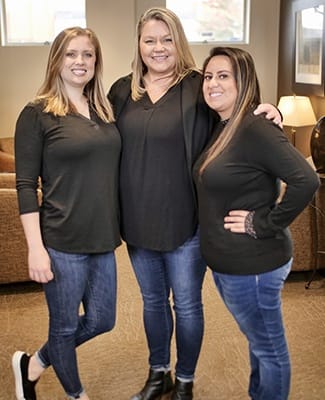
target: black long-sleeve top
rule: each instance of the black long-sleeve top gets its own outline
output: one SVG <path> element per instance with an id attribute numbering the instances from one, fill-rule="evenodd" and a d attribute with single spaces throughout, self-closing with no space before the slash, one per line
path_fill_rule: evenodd
<path id="1" fill-rule="evenodd" d="M 91 120 L 79 114 L 69 114 L 63 117 L 43 112 L 42 104 L 28 104 L 22 111 L 17 122 L 15 136 L 16 181 L 20 214 L 40 212 L 41 233 L 45 246 L 68 253 L 98 253 L 110 251 L 120 244 L 118 194 L 118 169 L 121 145 L 120 136 L 114 123 L 104 123 L 91 109 Z M 41 177 L 42 203 L 39 208 L 36 190 Z"/>
<path id="2" fill-rule="evenodd" d="M 199 217 L 202 253 L 207 263 L 214 271 L 231 274 L 252 274 L 266 272 L 280 267 L 292 257 L 292 245 L 288 226 L 310 201 L 319 185 L 319 177 L 298 151 L 290 144 L 282 131 L 270 121 L 261 116 L 247 114 L 227 148 L 211 162 L 199 178 L 198 171 L 201 161 L 195 165 L 195 177 L 198 191 L 199 205 Z M 253 224 L 257 239 L 247 234 L 233 233 L 224 228 L 224 218 L 231 210 L 243 210 L 254 211 Z M 285 193 L 281 201 L 277 203 L 279 192 L 279 178 L 287 184 Z"/>

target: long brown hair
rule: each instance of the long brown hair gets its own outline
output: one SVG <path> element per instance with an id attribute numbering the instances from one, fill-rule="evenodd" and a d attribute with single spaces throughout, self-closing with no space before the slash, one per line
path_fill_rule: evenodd
<path id="1" fill-rule="evenodd" d="M 59 116 L 64 116 L 69 113 L 76 113 L 76 109 L 69 99 L 61 76 L 61 70 L 66 50 L 71 40 L 82 35 L 88 37 L 94 47 L 96 57 L 94 77 L 85 85 L 84 93 L 92 107 L 103 121 L 108 122 L 114 122 L 114 117 L 112 108 L 105 94 L 102 82 L 103 66 L 103 61 L 101 49 L 99 41 L 95 33 L 90 28 L 72 27 L 63 30 L 54 40 L 50 49 L 47 65 L 45 78 L 43 83 L 40 88 L 34 101 L 37 102 L 43 101 L 45 105 L 44 111 L 52 113 Z"/>
<path id="2" fill-rule="evenodd" d="M 238 128 L 244 116 L 248 110 L 256 108 L 261 102 L 260 88 L 253 59 L 249 53 L 239 48 L 223 47 L 216 47 L 211 49 L 209 57 L 204 61 L 203 68 L 203 74 L 204 76 L 208 64 L 213 57 L 221 55 L 228 57 L 232 66 L 234 76 L 236 83 L 238 95 L 237 96 L 232 114 L 227 124 L 217 139 L 208 149 L 205 154 L 204 160 L 200 168 L 200 175 L 202 173 L 209 163 L 217 157 L 226 147 L 230 142 Z"/>
<path id="3" fill-rule="evenodd" d="M 178 56 L 177 59 L 174 74 L 174 78 L 170 84 L 170 87 L 174 85 L 190 72 L 194 70 L 198 70 L 195 65 L 195 62 L 192 54 L 181 23 L 178 17 L 169 9 L 161 7 L 154 7 L 147 10 L 140 18 L 136 26 L 135 51 L 132 63 L 132 78 L 131 87 L 132 99 L 135 101 L 140 99 L 146 91 L 143 85 L 143 78 L 147 71 L 147 68 L 142 59 L 140 53 L 140 40 L 143 28 L 146 23 L 152 19 L 164 22 L 168 27 Z"/>

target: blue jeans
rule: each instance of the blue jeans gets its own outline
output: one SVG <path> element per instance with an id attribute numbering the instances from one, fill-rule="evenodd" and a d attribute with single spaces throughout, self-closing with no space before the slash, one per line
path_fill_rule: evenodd
<path id="1" fill-rule="evenodd" d="M 202 343 L 204 324 L 202 298 L 202 286 L 207 266 L 201 256 L 198 235 L 195 235 L 175 250 L 167 252 L 154 251 L 135 247 L 128 245 L 129 254 L 141 292 L 144 304 L 144 325 L 150 354 L 149 363 L 152 369 L 170 369 L 170 354 L 171 338 L 174 330 L 172 312 L 169 297 L 172 290 L 175 314 L 177 355 L 176 372 L 177 377 L 191 380 L 194 379 L 194 374 Z"/>
<path id="2" fill-rule="evenodd" d="M 75 398 L 84 391 L 79 377 L 75 347 L 98 335 L 114 328 L 116 317 L 116 265 L 114 252 L 99 254 L 70 254 L 61 252 L 48 248 L 54 279 L 43 286 L 49 310 L 49 330 L 48 341 L 37 353 L 38 359 L 43 367 L 52 365 L 67 395 Z M 79 312 L 81 303 L 83 307 L 83 315 Z"/>
<path id="3" fill-rule="evenodd" d="M 288 350 L 282 318 L 281 303 L 281 290 L 290 271 L 292 259 L 288 263 L 272 271 L 255 275 L 230 275 L 213 272 L 213 278 L 224 302 L 248 340 L 251 371 L 249 387 L 249 395 L 254 400 L 287 400 L 289 394 L 291 370 Z"/>

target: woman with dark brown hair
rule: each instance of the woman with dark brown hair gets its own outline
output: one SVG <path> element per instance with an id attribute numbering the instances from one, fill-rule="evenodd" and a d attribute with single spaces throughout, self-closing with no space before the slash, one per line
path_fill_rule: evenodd
<path id="1" fill-rule="evenodd" d="M 254 400 L 288 400 L 290 385 L 290 361 L 281 312 L 281 290 L 290 271 L 292 260 L 292 244 L 288 226 L 306 206 L 318 188 L 319 182 L 317 175 L 300 153 L 291 145 L 282 130 L 263 117 L 254 115 L 253 111 L 260 102 L 260 90 L 253 60 L 249 53 L 238 48 L 219 47 L 212 49 L 203 67 L 203 92 L 206 103 L 221 118 L 207 149 L 195 165 L 194 172 L 198 194 L 201 251 L 206 263 L 212 270 L 215 283 L 224 302 L 248 340 L 251 369 L 249 388 L 250 398 Z M 278 202 L 280 179 L 287 185 L 284 195 Z"/>

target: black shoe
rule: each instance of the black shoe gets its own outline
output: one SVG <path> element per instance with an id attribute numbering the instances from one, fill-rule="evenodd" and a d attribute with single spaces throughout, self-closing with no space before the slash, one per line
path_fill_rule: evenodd
<path id="1" fill-rule="evenodd" d="M 173 383 L 170 371 L 166 373 L 163 371 L 157 371 L 150 369 L 148 378 L 142 390 L 136 395 L 132 396 L 130 400 L 160 400 L 162 396 L 170 392 L 173 388 Z"/>
<path id="2" fill-rule="evenodd" d="M 14 353 L 12 360 L 12 366 L 14 374 L 15 379 L 16 397 L 17 400 L 36 400 L 35 386 L 38 380 L 34 381 L 28 380 L 28 367 L 30 359 L 30 355 L 20 351 Z"/>
<path id="3" fill-rule="evenodd" d="M 180 381 L 176 378 L 174 389 L 171 398 L 171 400 L 192 400 L 193 398 L 193 382 L 182 382 Z"/>

